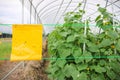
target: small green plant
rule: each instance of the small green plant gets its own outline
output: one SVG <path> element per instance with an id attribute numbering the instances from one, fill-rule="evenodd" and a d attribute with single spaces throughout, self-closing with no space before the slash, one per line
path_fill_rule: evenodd
<path id="1" fill-rule="evenodd" d="M 111 16 L 111 14 L 106 11 L 106 9 L 99 7 L 98 10 L 101 14 L 96 19 L 96 25 L 102 29 L 103 29 L 103 32 L 99 34 L 95 35 L 94 34 L 90 32 L 89 26 L 89 22 L 88 20 L 86 21 L 87 27 L 86 31 L 87 31 L 86 35 L 84 35 L 84 33 L 85 23 L 80 20 L 85 12 L 81 10 L 80 10 L 77 12 L 70 12 L 66 14 L 64 20 L 66 21 L 65 22 L 62 27 L 56 27 L 56 28 L 53 32 L 49 34 L 48 39 L 48 51 L 50 55 L 50 58 L 54 58 L 55 59 L 51 60 L 48 68 L 48 73 L 49 71 L 48 77 L 52 80 L 119 80 L 120 78 L 120 66 L 119 62 L 120 62 L 119 56 L 120 52 L 120 38 L 118 32 L 115 30 L 113 30 L 113 24 Z M 84 44 L 86 46 L 85 51 L 83 48 Z M 108 21 L 104 22 L 104 19 Z"/>

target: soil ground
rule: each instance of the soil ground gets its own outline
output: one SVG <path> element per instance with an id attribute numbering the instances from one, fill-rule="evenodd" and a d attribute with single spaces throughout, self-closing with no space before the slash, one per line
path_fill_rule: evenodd
<path id="1" fill-rule="evenodd" d="M 32 77 L 34 76 L 28 75 L 24 75 L 27 73 L 32 70 L 31 69 L 32 68 L 30 68 L 26 65 L 24 68 L 22 63 L 18 68 L 14 71 L 5 79 L 3 80 L 36 80 Z M 0 80 L 4 77 L 6 76 L 4 75 L 7 75 L 16 65 L 20 63 L 21 62 L 16 62 L 4 61 L 0 61 Z M 47 80 L 47 76 L 44 72 L 45 70 L 44 65 L 42 68 L 38 67 L 41 68 L 37 71 L 40 72 L 36 74 L 40 76 L 40 79 L 38 80 Z M 27 69 L 30 70 L 26 72 L 25 69 L 26 71 L 26 67 L 30 69 Z M 29 64 L 31 62 L 25 62 L 25 64 Z M 27 76 L 29 79 L 24 78 Z M 34 72 L 33 74 L 35 75 Z"/>

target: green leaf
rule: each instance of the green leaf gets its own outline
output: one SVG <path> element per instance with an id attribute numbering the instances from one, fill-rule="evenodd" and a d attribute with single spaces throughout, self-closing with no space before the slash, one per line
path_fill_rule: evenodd
<path id="1" fill-rule="evenodd" d="M 120 38 L 116 43 L 116 45 L 115 45 L 117 50 L 120 51 Z"/>
<path id="2" fill-rule="evenodd" d="M 61 32 L 59 34 L 63 37 L 65 37 L 70 33 L 66 32 Z"/>
<path id="3" fill-rule="evenodd" d="M 82 53 L 81 48 L 79 48 L 75 47 L 73 50 L 73 55 L 76 59 L 76 57 L 80 57 Z"/>
<path id="4" fill-rule="evenodd" d="M 102 13 L 103 13 L 107 10 L 104 8 L 99 7 L 98 10 L 99 11 Z"/>
<path id="5" fill-rule="evenodd" d="M 106 65 L 106 61 L 104 60 L 100 60 L 99 65 L 101 66 L 105 66 Z"/>
<path id="6" fill-rule="evenodd" d="M 116 76 L 116 74 L 111 70 L 109 71 L 108 69 L 107 73 L 108 77 L 112 80 L 114 80 Z"/>
<path id="7" fill-rule="evenodd" d="M 85 61 L 88 62 L 92 60 L 93 58 L 93 57 L 90 52 L 85 51 L 83 54 L 84 58 Z"/>
<path id="8" fill-rule="evenodd" d="M 110 46 L 113 42 L 109 39 L 103 39 L 103 40 L 99 45 L 99 47 L 103 47 Z"/>
<path id="9" fill-rule="evenodd" d="M 59 54 L 61 58 L 65 58 L 70 55 L 71 55 L 71 49 L 67 48 L 66 50 L 65 48 L 63 49 L 61 48 L 59 52 Z"/>
<path id="10" fill-rule="evenodd" d="M 103 74 L 98 74 L 96 75 L 94 74 L 94 75 L 93 74 L 91 78 L 92 80 L 106 80 Z M 95 75 L 95 76 L 94 75 Z"/>
<path id="11" fill-rule="evenodd" d="M 88 77 L 86 73 L 82 72 L 78 75 L 78 79 L 76 80 L 87 80 L 87 76 Z"/>
<path id="12" fill-rule="evenodd" d="M 63 74 L 67 75 L 65 76 L 68 77 L 72 76 L 73 78 L 75 80 L 74 78 L 77 78 L 78 73 L 79 75 L 79 70 L 78 72 L 74 64 L 70 64 L 69 66 L 68 64 L 64 67 L 63 71 L 64 69 Z"/>
<path id="13" fill-rule="evenodd" d="M 81 65 L 77 65 L 77 68 L 80 72 L 82 70 L 86 70 L 88 66 L 87 64 L 79 64 Z"/>
<path id="14" fill-rule="evenodd" d="M 97 21 L 101 18 L 101 15 L 100 15 L 94 20 Z"/>
<path id="15" fill-rule="evenodd" d="M 120 63 L 116 61 L 111 61 L 113 62 L 109 63 L 110 67 L 117 73 L 120 73 L 120 67 L 117 66 L 120 66 Z"/>
<path id="16" fill-rule="evenodd" d="M 63 68 L 66 63 L 66 60 L 57 60 L 56 62 L 56 66 L 57 65 L 61 68 Z"/>
<path id="17" fill-rule="evenodd" d="M 99 52 L 98 46 L 93 43 L 92 43 L 88 45 L 89 47 L 88 46 L 89 51 L 94 52 Z"/>
<path id="18" fill-rule="evenodd" d="M 119 34 L 115 31 L 108 31 L 108 36 L 114 40 L 118 38 L 119 38 Z"/>
<path id="19" fill-rule="evenodd" d="M 96 26 L 101 27 L 103 24 L 103 20 L 99 20 L 99 22 L 98 20 Z"/>
<path id="20" fill-rule="evenodd" d="M 67 42 L 73 42 L 75 39 L 73 35 L 71 35 L 67 37 Z"/>
<path id="21" fill-rule="evenodd" d="M 105 72 L 106 72 L 106 69 L 105 68 L 98 65 L 99 66 L 97 66 L 94 68 L 96 72 L 100 73 Z"/>

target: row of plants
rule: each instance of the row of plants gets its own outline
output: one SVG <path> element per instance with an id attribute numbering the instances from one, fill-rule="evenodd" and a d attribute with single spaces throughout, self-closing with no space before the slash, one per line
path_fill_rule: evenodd
<path id="1" fill-rule="evenodd" d="M 100 14 L 95 18 L 96 26 L 103 30 L 101 33 L 95 34 L 92 33 L 89 27 L 90 20 L 82 21 L 83 16 L 85 12 L 85 11 L 79 9 L 77 12 L 69 12 L 65 15 L 64 20 L 65 21 L 63 25 L 60 27 L 56 27 L 56 28 L 53 32 L 49 34 L 48 39 L 48 50 L 49 54 L 52 59 L 49 64 L 48 69 L 48 76 L 50 79 L 51 80 L 119 80 L 120 78 L 120 57 L 119 59 L 120 51 L 120 38 L 119 34 L 120 34 L 117 28 L 114 28 L 113 24 L 113 20 L 112 16 L 114 16 L 108 12 L 107 11 L 106 9 L 101 7 L 98 4 L 98 10 Z M 85 30 L 85 24 L 86 26 L 86 34 L 84 34 Z M 80 8 L 80 3 L 79 6 Z M 117 23 L 116 21 L 115 24 Z"/>

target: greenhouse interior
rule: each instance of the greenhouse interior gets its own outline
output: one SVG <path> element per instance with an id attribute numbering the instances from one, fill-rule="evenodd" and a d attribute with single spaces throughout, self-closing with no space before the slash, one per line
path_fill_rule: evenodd
<path id="1" fill-rule="evenodd" d="M 120 0 L 0 0 L 0 58 L 0 80 L 120 80 Z"/>

